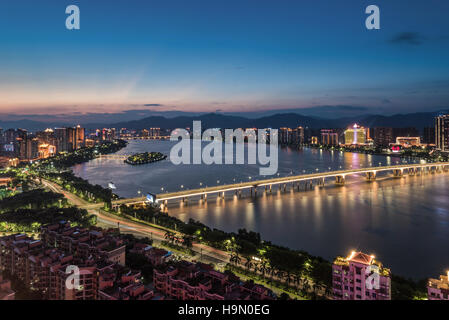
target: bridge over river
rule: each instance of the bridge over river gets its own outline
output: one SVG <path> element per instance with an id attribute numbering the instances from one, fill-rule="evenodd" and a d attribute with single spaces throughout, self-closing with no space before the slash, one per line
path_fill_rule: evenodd
<path id="1" fill-rule="evenodd" d="M 387 166 L 371 167 L 355 169 L 324 172 L 317 172 L 317 173 L 275 178 L 223 185 L 186 190 L 182 190 L 175 192 L 156 194 L 156 202 L 160 205 L 162 209 L 166 209 L 168 202 L 179 201 L 184 202 L 191 198 L 207 199 L 207 195 L 216 195 L 224 199 L 226 193 L 231 192 L 240 197 L 243 190 L 249 191 L 256 196 L 262 187 L 264 192 L 271 192 L 274 185 L 284 191 L 289 187 L 300 189 L 300 182 L 306 189 L 311 188 L 315 185 L 324 186 L 326 179 L 334 179 L 335 183 L 339 185 L 344 185 L 347 176 L 365 176 L 366 181 L 374 181 L 378 173 L 383 173 L 392 174 L 393 177 L 400 178 L 406 175 L 418 175 L 439 173 L 449 170 L 449 162 L 439 162 L 437 163 L 409 164 Z M 124 204 L 126 205 L 141 204 L 147 201 L 145 196 L 130 198 L 116 200 L 111 203 L 114 209 Z"/>

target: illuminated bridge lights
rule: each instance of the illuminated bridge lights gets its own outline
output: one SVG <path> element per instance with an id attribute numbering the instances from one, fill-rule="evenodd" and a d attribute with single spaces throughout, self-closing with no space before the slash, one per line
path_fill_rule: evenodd
<path id="1" fill-rule="evenodd" d="M 280 177 L 262 180 L 254 180 L 246 182 L 241 182 L 236 184 L 222 185 L 197 189 L 187 190 L 184 187 L 182 191 L 167 193 L 163 193 L 156 196 L 156 203 L 165 203 L 169 200 L 180 200 L 195 197 L 201 197 L 206 200 L 208 194 L 217 194 L 222 198 L 226 192 L 234 192 L 240 195 L 242 190 L 250 190 L 251 194 L 257 192 L 257 187 L 266 187 L 270 188 L 274 185 L 279 185 L 279 190 L 286 190 L 286 186 L 289 182 L 294 187 L 294 183 L 305 182 L 306 186 L 311 186 L 314 181 L 322 181 L 327 178 L 335 178 L 336 184 L 344 184 L 346 176 L 364 174 L 368 182 L 375 179 L 378 172 L 392 172 L 394 177 L 402 177 L 405 170 L 409 174 L 414 174 L 419 170 L 423 172 L 430 169 L 434 172 L 440 172 L 449 170 L 449 162 L 444 163 L 409 164 L 378 167 L 374 170 L 371 168 L 365 168 L 315 173 L 284 177 Z M 128 199 L 121 199 L 113 201 L 114 206 L 142 203 L 146 200 L 143 197 Z"/>

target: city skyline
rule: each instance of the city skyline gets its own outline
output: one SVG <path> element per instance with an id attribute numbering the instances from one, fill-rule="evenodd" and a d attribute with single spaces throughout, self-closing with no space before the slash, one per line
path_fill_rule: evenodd
<path id="1" fill-rule="evenodd" d="M 0 2 L 0 253 L 0 300 L 144 300 L 160 307 L 165 316 L 222 317 L 249 316 L 270 317 L 310 300 L 449 300 L 449 25 L 447 0 L 372 1 L 278 0 L 215 1 L 205 0 L 139 1 L 119 0 L 17 0 Z"/>
<path id="2" fill-rule="evenodd" d="M 365 108 L 370 112 L 412 112 L 444 109 L 449 106 L 449 63 L 446 58 L 449 51 L 449 23 L 445 17 L 449 4 L 442 1 L 408 1 L 406 5 L 398 3 L 381 3 L 381 30 L 367 30 L 364 25 L 368 1 L 351 1 L 343 3 L 309 3 L 229 2 L 225 6 L 203 1 L 177 2 L 170 5 L 150 2 L 129 7 L 122 1 L 76 2 L 81 12 L 81 29 L 70 31 L 64 28 L 65 4 L 56 5 L 49 1 L 18 1 L 13 3 L 2 3 L 0 12 L 9 12 L 0 21 L 0 37 L 2 41 L 0 87 L 0 114 L 65 114 L 95 112 L 118 112 L 137 109 L 158 111 L 225 112 L 243 112 L 345 105 Z"/>

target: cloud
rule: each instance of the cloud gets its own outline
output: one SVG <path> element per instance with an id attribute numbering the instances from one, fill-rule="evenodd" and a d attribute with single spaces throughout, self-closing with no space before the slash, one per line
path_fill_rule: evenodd
<path id="1" fill-rule="evenodd" d="M 162 104 L 144 104 L 144 106 L 149 107 L 159 107 L 164 105 Z"/>
<path id="2" fill-rule="evenodd" d="M 390 104 L 391 102 L 392 101 L 386 98 L 381 100 L 382 104 Z"/>
<path id="3" fill-rule="evenodd" d="M 420 45 L 421 45 L 425 39 L 426 38 L 416 32 L 402 32 L 397 34 L 389 40 L 390 43 L 395 44 Z"/>

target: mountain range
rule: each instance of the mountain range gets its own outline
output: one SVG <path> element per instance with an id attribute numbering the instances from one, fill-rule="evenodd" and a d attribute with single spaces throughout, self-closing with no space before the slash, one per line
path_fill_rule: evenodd
<path id="1" fill-rule="evenodd" d="M 420 129 L 434 126 L 434 117 L 440 114 L 449 112 L 445 110 L 434 112 L 425 112 L 404 114 L 388 115 L 360 115 L 330 119 L 304 115 L 297 113 L 281 113 L 254 118 L 217 113 L 199 114 L 194 114 L 184 113 L 179 116 L 170 117 L 162 116 L 149 116 L 136 120 L 116 122 L 80 123 L 84 127 L 91 129 L 108 127 L 133 129 L 138 130 L 152 127 L 169 128 L 167 129 L 192 127 L 192 122 L 199 119 L 202 123 L 202 128 L 269 128 L 292 127 L 302 126 L 314 129 L 327 128 L 345 128 L 354 123 L 367 127 L 414 127 Z M 24 128 L 32 131 L 63 126 L 72 126 L 79 123 L 71 123 L 68 121 L 45 122 L 26 119 L 9 121 L 0 120 L 0 128 L 6 129 L 11 128 Z"/>

